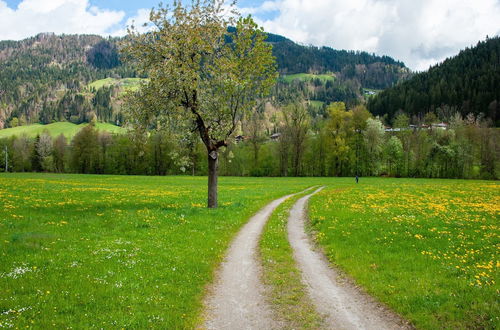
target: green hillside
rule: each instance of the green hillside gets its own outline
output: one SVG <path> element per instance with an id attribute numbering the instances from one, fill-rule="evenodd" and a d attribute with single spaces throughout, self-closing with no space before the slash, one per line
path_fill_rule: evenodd
<path id="1" fill-rule="evenodd" d="M 448 122 L 457 111 L 464 117 L 471 113 L 477 116 L 484 116 L 492 121 L 495 126 L 500 126 L 500 37 L 493 37 L 480 42 L 475 46 L 462 51 L 457 55 L 442 62 L 402 83 L 379 93 L 368 102 L 368 109 L 375 115 L 383 116 L 387 114 L 389 118 L 394 118 L 399 111 L 403 111 L 410 117 L 422 117 L 431 111 L 442 121 Z"/>
<path id="2" fill-rule="evenodd" d="M 62 134 L 69 138 L 73 137 L 79 130 L 88 125 L 89 124 L 79 124 L 79 125 L 67 122 L 58 122 L 50 124 L 47 125 L 35 124 L 24 126 L 22 126 L 0 130 L 0 138 L 6 138 L 16 135 L 14 136 L 26 135 L 30 137 L 34 137 L 38 134 L 40 134 L 46 130 L 54 137 Z M 126 131 L 124 128 L 107 123 L 97 123 L 95 127 L 99 130 L 118 134 L 123 133 Z"/>
<path id="3" fill-rule="evenodd" d="M 313 74 L 303 73 L 299 73 L 297 74 L 285 75 L 281 77 L 281 79 L 288 83 L 290 83 L 295 80 L 304 81 L 310 81 L 315 79 L 319 79 L 320 81 L 324 83 L 328 81 L 334 81 L 335 77 L 334 75 L 330 74 Z"/>
<path id="4" fill-rule="evenodd" d="M 308 105 L 314 108 L 319 109 L 324 108 L 322 107 L 326 104 L 324 102 L 316 100 L 309 100 L 308 103 Z"/>
<path id="5" fill-rule="evenodd" d="M 119 60 L 118 44 L 124 39 L 118 38 L 105 39 L 94 35 L 67 35 L 59 36 L 52 33 L 44 33 L 19 41 L 0 41 L 0 107 L 0 128 L 15 126 L 20 122 L 30 124 L 45 124 L 62 121 L 73 122 L 85 122 L 90 119 L 85 115 L 93 111 L 100 122 L 123 122 L 123 115 L 120 110 L 121 101 L 116 98 L 128 91 L 137 89 L 142 79 L 137 77 L 137 72 L 133 67 Z M 341 101 L 353 104 L 365 101 L 358 87 L 383 89 L 392 86 L 409 75 L 409 71 L 404 64 L 386 56 L 377 56 L 363 52 L 336 50 L 326 47 L 313 47 L 299 45 L 281 36 L 269 35 L 268 42 L 273 45 L 273 53 L 276 58 L 278 71 L 285 77 L 279 80 L 287 95 L 297 94 L 296 80 L 299 79 L 300 84 L 314 84 L 316 95 L 307 95 L 307 99 L 316 99 L 323 102 Z M 322 74 L 316 75 L 305 74 L 309 72 L 317 72 Z"/>
<path id="6" fill-rule="evenodd" d="M 121 79 L 111 78 L 106 78 L 94 81 L 86 86 L 90 89 L 94 88 L 93 89 L 97 90 L 103 87 L 110 87 L 112 86 L 121 88 L 123 92 L 128 91 L 134 91 L 138 89 L 141 82 L 145 79 L 139 78 L 125 78 Z"/>

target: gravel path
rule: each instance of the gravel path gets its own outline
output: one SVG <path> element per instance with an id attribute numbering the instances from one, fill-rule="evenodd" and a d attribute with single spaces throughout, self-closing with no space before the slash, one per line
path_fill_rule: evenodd
<path id="1" fill-rule="evenodd" d="M 291 210 L 288 223 L 288 237 L 294 252 L 294 257 L 302 273 L 302 279 L 316 307 L 317 311 L 325 317 L 325 327 L 331 329 L 401 329 L 410 328 L 405 321 L 378 303 L 372 298 L 361 292 L 350 282 L 340 277 L 338 272 L 330 266 L 324 255 L 316 250 L 306 234 L 304 226 L 307 216 L 305 211 L 308 200 L 313 194 L 318 192 L 323 188 L 320 188 L 314 192 L 298 200 Z"/>
<path id="2" fill-rule="evenodd" d="M 205 328 L 210 329 L 272 329 L 280 327 L 273 319 L 271 309 L 266 302 L 264 295 L 264 288 L 260 280 L 261 268 L 257 253 L 257 246 L 264 226 L 272 212 L 284 201 L 294 195 L 288 195 L 272 202 L 256 213 L 240 231 L 232 243 L 223 262 L 220 267 L 216 282 L 205 302 L 206 317 Z"/>

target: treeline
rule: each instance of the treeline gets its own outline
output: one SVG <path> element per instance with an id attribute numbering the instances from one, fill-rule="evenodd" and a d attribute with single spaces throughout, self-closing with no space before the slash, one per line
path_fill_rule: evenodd
<path id="1" fill-rule="evenodd" d="M 459 113 L 455 114 L 446 130 L 434 126 L 410 127 L 410 119 L 402 113 L 397 116 L 394 129 L 387 130 L 381 120 L 373 117 L 362 105 L 346 110 L 344 103 L 338 102 L 327 107 L 325 118 L 314 117 L 304 103 L 292 103 L 271 114 L 262 107 L 243 122 L 237 135 L 220 156 L 220 171 L 221 175 L 242 176 L 383 176 L 403 177 L 499 179 L 499 131 L 491 127 L 491 121 L 470 114 L 464 119 Z M 69 142 L 64 136 L 52 137 L 46 132 L 32 139 L 24 136 L 0 140 L 1 153 L 7 151 L 9 171 L 35 171 L 76 173 L 161 175 L 180 174 L 207 175 L 206 151 L 195 134 L 181 135 L 175 132 L 153 132 L 146 135 L 129 134 L 117 135 L 99 131 L 91 124 L 84 128 Z M 6 170 L 3 160 L 0 169 Z M 272 123 L 267 119 L 274 115 Z"/>
<path id="2" fill-rule="evenodd" d="M 123 121 L 123 116 L 120 112 L 116 111 L 111 98 L 117 98 L 118 90 L 112 86 L 104 86 L 96 91 L 92 90 L 91 97 L 71 90 L 65 92 L 61 98 L 57 100 L 44 102 L 40 112 L 39 119 L 41 124 L 48 124 L 54 122 L 60 122 L 65 121 L 77 124 L 91 121 L 94 117 L 101 122 L 112 123 L 116 125 L 121 125 Z M 11 119 L 10 127 L 16 127 L 15 117 Z M 24 125 L 21 121 L 19 125 Z"/>
<path id="3" fill-rule="evenodd" d="M 23 136 L 15 136 L 8 138 L 0 139 L 1 170 L 5 171 L 6 166 L 10 172 L 43 172 L 92 174 L 155 175 L 182 174 L 189 170 L 194 174 L 206 174 L 206 169 L 202 167 L 198 168 L 198 163 L 205 166 L 206 160 L 198 162 L 198 158 L 204 154 L 200 143 L 193 143 L 190 148 L 185 144 L 179 145 L 180 141 L 169 133 L 159 132 L 152 134 L 148 137 L 140 137 L 134 134 L 114 134 L 104 131 L 98 131 L 95 127 L 95 120 L 80 130 L 70 141 L 62 134 L 53 138 L 47 130 L 34 138 Z M 7 163 L 4 161 L 7 150 Z"/>
<path id="4" fill-rule="evenodd" d="M 368 102 L 368 109 L 373 113 L 380 116 L 387 114 L 392 119 L 398 111 L 403 111 L 410 116 L 424 116 L 428 111 L 438 113 L 446 111 L 451 115 L 458 111 L 463 116 L 472 113 L 476 115 L 483 113 L 494 122 L 495 126 L 500 126 L 500 37 L 494 37 L 478 43 L 475 47 L 464 50 L 454 57 L 446 60 L 442 63 L 431 68 L 427 71 L 416 75 L 401 84 L 380 93 Z M 448 111 L 451 107 L 452 111 Z"/>
<path id="5" fill-rule="evenodd" d="M 61 98 L 53 100 L 46 100 L 37 110 L 36 114 L 39 118 L 38 122 L 42 124 L 49 124 L 55 122 L 70 122 L 76 124 L 80 124 L 86 122 L 90 122 L 94 117 L 100 121 L 120 125 L 123 121 L 123 116 L 119 111 L 115 111 L 115 108 L 112 102 L 112 97 L 117 97 L 118 91 L 112 86 L 107 87 L 105 86 L 96 91 L 92 90 L 91 97 L 87 94 L 77 92 L 73 90 L 68 90 L 62 94 Z M 12 116 L 9 122 L 9 127 L 15 127 L 30 124 L 23 112 L 20 117 Z M 23 110 L 24 104 L 18 109 Z"/>

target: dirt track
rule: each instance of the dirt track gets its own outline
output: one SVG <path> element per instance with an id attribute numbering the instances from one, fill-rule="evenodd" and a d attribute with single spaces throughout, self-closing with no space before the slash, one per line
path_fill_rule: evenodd
<path id="1" fill-rule="evenodd" d="M 257 253 L 257 247 L 262 230 L 269 217 L 276 207 L 292 195 L 289 195 L 273 201 L 254 215 L 240 231 L 232 243 L 218 273 L 218 277 L 205 304 L 206 308 L 206 319 L 205 328 L 210 329 L 271 329 L 280 327 L 273 319 L 271 309 L 265 301 L 263 286 L 260 281 L 261 268 Z"/>
<path id="2" fill-rule="evenodd" d="M 277 329 L 284 327 L 274 319 L 271 307 L 266 302 L 264 287 L 260 281 L 261 265 L 257 253 L 258 244 L 263 228 L 272 212 L 283 202 L 293 195 L 288 195 L 272 202 L 255 214 L 241 230 L 233 241 L 218 271 L 216 280 L 205 300 L 205 322 L 202 327 L 209 329 Z M 324 318 L 324 329 L 411 329 L 404 320 L 362 292 L 348 280 L 344 279 L 329 263 L 321 252 L 315 249 L 305 231 L 306 207 L 309 197 L 323 189 L 319 188 L 314 192 L 298 200 L 291 209 L 288 224 L 288 237 L 294 252 L 294 257 L 302 273 L 302 279 L 317 310 Z"/>

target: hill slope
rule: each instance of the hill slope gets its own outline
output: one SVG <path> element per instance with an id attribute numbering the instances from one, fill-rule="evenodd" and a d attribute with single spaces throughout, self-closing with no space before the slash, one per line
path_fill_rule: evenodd
<path id="1" fill-rule="evenodd" d="M 425 72 L 418 74 L 399 85 L 384 91 L 371 99 L 368 104 L 369 111 L 377 115 L 383 115 L 387 113 L 391 118 L 400 109 L 411 116 L 421 116 L 432 111 L 443 120 L 448 116 L 458 111 L 464 116 L 470 113 L 477 115 L 482 113 L 492 120 L 496 125 L 500 127 L 500 119 L 499 115 L 500 107 L 500 38 L 496 37 L 478 43 L 475 47 L 463 50 L 457 56 L 448 59 Z"/>
<path id="2" fill-rule="evenodd" d="M 105 39 L 99 36 L 89 35 L 66 35 L 60 36 L 50 33 L 45 33 L 20 41 L 0 41 L 0 129 L 8 127 L 38 123 L 48 124 L 57 121 L 66 121 L 78 124 L 88 121 L 95 114 L 100 121 L 118 124 L 122 123 L 119 95 L 128 88 L 133 88 L 138 80 L 133 69 L 120 62 L 118 50 L 120 38 Z M 299 45 L 284 37 L 270 34 L 267 41 L 273 44 L 280 74 L 318 74 L 327 73 L 335 77 L 335 82 L 322 80 L 321 84 L 330 83 L 313 96 L 319 101 L 328 102 L 332 100 L 356 102 L 362 98 L 362 88 L 386 88 L 405 78 L 410 71 L 403 64 L 385 56 L 381 57 L 363 52 L 340 51 L 325 47 L 319 48 Z M 284 88 L 288 88 L 290 84 L 285 82 Z M 122 80 L 125 78 L 135 78 L 131 80 Z"/>
<path id="3" fill-rule="evenodd" d="M 387 56 L 379 56 L 363 52 L 340 50 L 336 50 L 329 47 L 325 47 L 303 46 L 288 40 L 277 42 L 273 42 L 273 53 L 277 60 L 279 70 L 281 74 L 316 73 L 337 72 L 342 79 L 353 79 L 359 82 L 361 86 L 367 88 L 382 89 L 393 86 L 396 83 L 404 79 L 409 75 L 409 71 L 402 62 L 397 61 Z M 272 37 L 268 40 L 274 40 Z"/>
<path id="4" fill-rule="evenodd" d="M 89 124 L 79 124 L 79 125 L 67 122 L 58 122 L 46 125 L 35 124 L 4 129 L 0 131 L 0 138 L 7 138 L 15 135 L 16 136 L 26 135 L 29 137 L 34 137 L 46 131 L 53 137 L 55 137 L 61 134 L 68 138 L 72 138 L 77 133 L 84 127 Z M 120 134 L 126 131 L 124 128 L 107 123 L 96 123 L 96 129 L 107 132 Z"/>

